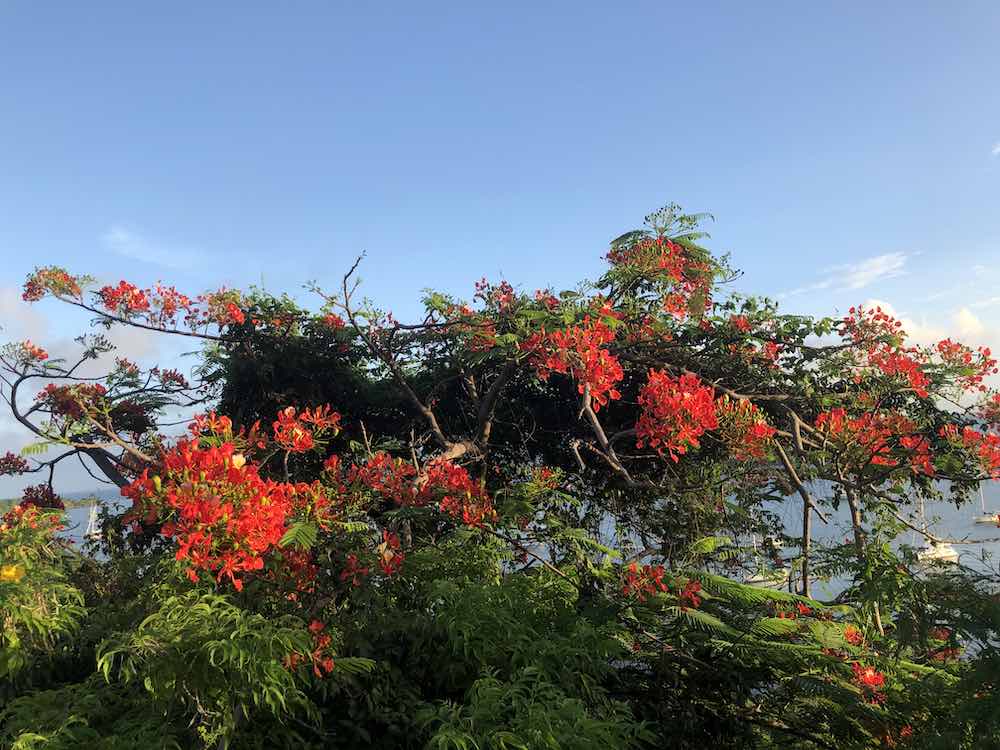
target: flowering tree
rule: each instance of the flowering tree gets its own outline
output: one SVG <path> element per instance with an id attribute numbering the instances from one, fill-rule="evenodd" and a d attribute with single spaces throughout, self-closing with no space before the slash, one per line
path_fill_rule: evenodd
<path id="1" fill-rule="evenodd" d="M 521 292 L 507 283 L 480 282 L 470 303 L 432 292 L 423 319 L 407 324 L 358 299 L 357 262 L 334 289 L 315 288 L 320 311 L 303 310 L 287 299 L 227 290 L 190 298 L 169 287 L 104 286 L 54 267 L 37 269 L 25 285 L 25 300 L 53 297 L 91 313 L 100 324 L 133 326 L 204 341 L 204 364 L 194 385 L 173 371 L 144 372 L 122 360 L 101 379 L 81 379 L 77 363 L 52 362 L 31 342 L 8 345 L 2 357 L 7 406 L 45 444 L 65 447 L 57 458 L 8 455 L 0 466 L 9 473 L 53 472 L 64 457 L 79 457 L 121 487 L 130 507 L 105 521 L 100 559 L 49 555 L 50 585 L 50 599 L 78 596 L 88 605 L 44 626 L 45 638 L 19 645 L 0 734 L 25 742 L 27 716 L 46 716 L 36 733 L 54 748 L 88 738 L 217 746 L 554 747 L 762 746 L 827 747 L 972 747 L 969 737 L 998 737 L 994 709 L 999 611 L 987 583 L 972 571 L 923 572 L 911 549 L 889 543 L 905 528 L 930 536 L 911 517 L 917 501 L 966 501 L 980 482 L 1000 477 L 1000 401 L 986 383 L 998 368 L 989 351 L 946 340 L 928 348 L 912 345 L 898 322 L 879 309 L 853 308 L 843 320 L 783 315 L 772 302 L 726 292 L 734 273 L 704 248 L 698 221 L 670 206 L 610 244 L 605 275 L 574 290 Z M 4 564 L 0 596 L 24 596 L 27 572 L 43 565 L 26 551 Z M 23 537 L 24 510 L 0 527 L 23 550 L 58 549 L 50 525 Z M 166 407 L 207 403 L 183 436 L 170 436 L 159 417 Z M 834 524 L 839 506 L 847 506 L 848 543 L 816 545 L 813 523 Z M 74 661 L 77 671 L 36 693 L 42 664 Z M 845 575 L 844 591 L 834 602 L 812 599 L 814 580 Z M 789 570 L 787 591 L 750 585 L 762 568 Z M 777 526 L 772 509 L 795 502 L 801 523 Z M 117 718 L 85 706 L 91 693 L 122 706 Z M 83 340 L 82 363 L 109 349 L 99 338 Z M 97 634 L 80 644 L 70 634 L 87 621 Z M 748 541 L 764 534 L 781 541 L 762 552 Z M 27 381 L 45 385 L 28 401 Z M 120 612 L 107 615 L 111 591 Z"/>

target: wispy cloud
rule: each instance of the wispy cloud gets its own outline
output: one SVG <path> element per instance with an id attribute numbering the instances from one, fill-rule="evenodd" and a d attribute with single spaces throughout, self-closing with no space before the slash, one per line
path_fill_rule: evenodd
<path id="1" fill-rule="evenodd" d="M 1000 140 L 993 145 L 991 152 L 993 157 L 1000 156 Z"/>
<path id="2" fill-rule="evenodd" d="M 108 250 L 122 256 L 153 264 L 175 269 L 191 268 L 197 264 L 199 254 L 195 249 L 152 238 L 134 229 L 122 224 L 115 224 L 101 235 L 101 242 Z"/>
<path id="3" fill-rule="evenodd" d="M 855 263 L 842 264 L 825 269 L 826 277 L 816 282 L 781 293 L 778 297 L 785 298 L 825 289 L 854 290 L 865 288 L 878 281 L 903 275 L 908 256 L 900 251 L 871 257 Z"/>
<path id="4" fill-rule="evenodd" d="M 980 309 L 994 306 L 1000 303 L 1000 296 L 993 296 L 975 302 L 971 304 L 972 308 Z"/>

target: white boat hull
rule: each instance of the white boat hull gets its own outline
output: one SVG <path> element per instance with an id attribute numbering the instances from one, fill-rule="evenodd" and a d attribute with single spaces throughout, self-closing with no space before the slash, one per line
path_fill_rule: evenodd
<path id="1" fill-rule="evenodd" d="M 950 544 L 943 543 L 922 548 L 917 554 L 918 561 L 926 562 L 934 562 L 957 563 L 959 558 L 959 554 Z"/>

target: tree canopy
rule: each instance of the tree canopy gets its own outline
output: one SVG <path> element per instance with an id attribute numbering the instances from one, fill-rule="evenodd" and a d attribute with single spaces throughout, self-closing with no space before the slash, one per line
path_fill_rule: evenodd
<path id="1" fill-rule="evenodd" d="M 44 477 L 0 523 L 0 696 L 0 745 L 20 748 L 125 747 L 642 748 L 652 747 L 971 748 L 1000 746 L 997 706 L 999 604 L 995 575 L 957 565 L 927 565 L 899 538 L 904 530 L 941 542 L 912 518 L 918 503 L 966 503 L 982 481 L 1000 478 L 1000 397 L 987 386 L 998 367 L 989 350 L 947 340 L 921 347 L 882 309 L 856 307 L 841 319 L 786 315 L 771 300 L 731 292 L 736 271 L 706 248 L 705 219 L 668 205 L 610 243 L 605 274 L 573 289 L 524 291 L 504 282 L 478 281 L 471 301 L 428 291 L 422 318 L 406 324 L 359 295 L 361 258 L 332 290 L 313 285 L 315 308 L 267 292 L 224 290 L 190 297 L 168 286 L 107 285 L 50 265 L 36 269 L 24 284 L 26 302 L 52 297 L 89 314 L 100 327 L 132 326 L 191 339 L 203 347 L 195 377 L 118 359 L 99 377 L 84 374 L 113 351 L 104 335 L 81 336 L 79 359 L 55 360 L 33 342 L 11 342 L 0 353 L 1 392 L 14 418 L 38 438 L 21 453 L 0 457 L 0 472 Z M 80 550 L 57 534 L 62 518 L 52 476 L 69 459 L 119 487 L 128 507 L 102 513 L 102 533 Z M 818 544 L 813 526 L 835 524 L 841 506 L 847 509 L 849 539 Z M 844 581 L 833 600 L 814 596 L 817 579 Z M 182 434 L 168 422 L 177 407 L 195 413 Z M 789 528 L 774 510 L 791 506 L 800 522 Z"/>

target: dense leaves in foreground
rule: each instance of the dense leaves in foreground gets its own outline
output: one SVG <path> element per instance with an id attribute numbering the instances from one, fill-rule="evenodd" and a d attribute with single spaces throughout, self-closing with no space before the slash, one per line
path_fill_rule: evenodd
<path id="1" fill-rule="evenodd" d="M 88 311 L 100 326 L 136 326 L 203 342 L 202 362 L 193 375 L 113 359 L 105 336 L 81 336 L 78 360 L 52 357 L 35 342 L 13 342 L 0 351 L 1 393 L 14 418 L 38 437 L 21 454 L 0 456 L 0 473 L 48 477 L 0 520 L 0 746 L 15 748 L 434 748 L 974 748 L 1000 747 L 998 578 L 987 566 L 923 565 L 905 535 L 927 532 L 914 510 L 943 500 L 963 504 L 983 481 L 1000 478 L 1000 401 L 986 383 L 998 370 L 990 352 L 947 340 L 919 347 L 884 310 L 858 307 L 841 320 L 782 315 L 771 302 L 726 292 L 736 274 L 704 248 L 698 220 L 669 206 L 610 244 L 605 275 L 574 290 L 521 292 L 506 282 L 479 282 L 471 303 L 430 291 L 421 321 L 405 324 L 357 297 L 356 263 L 334 291 L 315 287 L 319 310 L 305 310 L 288 298 L 226 289 L 191 297 L 167 286 L 106 285 L 52 266 L 36 269 L 24 286 L 27 303 L 49 298 Z M 124 507 L 102 511 L 100 532 L 77 547 L 60 533 L 66 517 L 52 480 L 63 460 L 77 460 L 121 489 Z M 842 522 L 848 538 L 820 545 L 813 527 Z M 841 593 L 832 601 L 813 596 L 817 580 L 837 580 Z M 170 427 L 178 408 L 189 416 L 183 435 Z"/>

